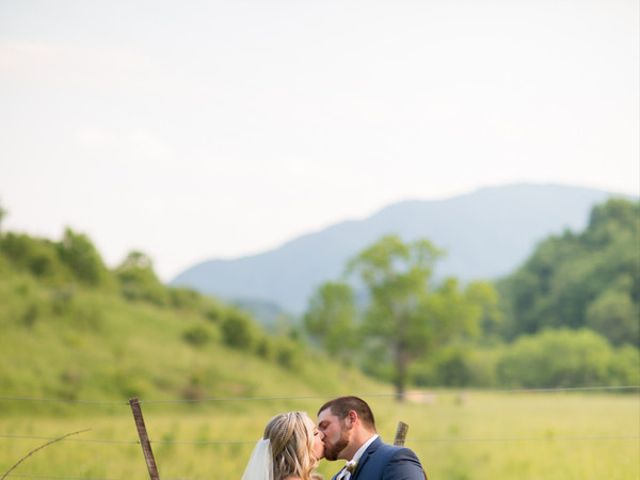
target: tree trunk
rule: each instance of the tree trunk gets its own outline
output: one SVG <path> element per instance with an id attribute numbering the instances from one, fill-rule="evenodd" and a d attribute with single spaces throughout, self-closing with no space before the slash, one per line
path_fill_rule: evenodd
<path id="1" fill-rule="evenodd" d="M 402 403 L 405 399 L 405 390 L 407 379 L 408 356 L 405 347 L 401 343 L 396 346 L 395 358 L 396 370 L 395 382 L 396 400 Z"/>

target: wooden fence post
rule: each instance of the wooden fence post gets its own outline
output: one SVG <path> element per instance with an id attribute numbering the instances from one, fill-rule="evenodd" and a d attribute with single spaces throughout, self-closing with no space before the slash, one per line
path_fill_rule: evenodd
<path id="1" fill-rule="evenodd" d="M 146 429 L 142 412 L 138 398 L 134 397 L 129 400 L 134 419 L 138 433 L 145 460 L 151 480 L 160 480 L 159 474 L 157 468 Z"/>
<path id="2" fill-rule="evenodd" d="M 408 429 L 408 424 L 401 421 L 398 424 L 394 442 L 394 446 L 404 446 Z M 423 467 L 424 480 L 428 480 L 428 477 Z"/>
<path id="3" fill-rule="evenodd" d="M 408 429 L 408 424 L 405 423 L 401 421 L 399 422 L 398 423 L 397 430 L 395 436 L 394 445 L 399 446 L 404 446 Z"/>

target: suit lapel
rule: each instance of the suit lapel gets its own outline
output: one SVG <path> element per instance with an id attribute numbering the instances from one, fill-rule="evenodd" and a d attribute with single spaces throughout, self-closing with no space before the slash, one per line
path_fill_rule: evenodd
<path id="1" fill-rule="evenodd" d="M 382 443 L 380 437 L 377 437 L 365 451 L 360 459 L 357 464 L 356 469 L 351 476 L 349 480 L 356 480 L 363 468 L 366 463 L 369 459 L 371 455 L 375 453 L 375 451 L 379 448 Z"/>

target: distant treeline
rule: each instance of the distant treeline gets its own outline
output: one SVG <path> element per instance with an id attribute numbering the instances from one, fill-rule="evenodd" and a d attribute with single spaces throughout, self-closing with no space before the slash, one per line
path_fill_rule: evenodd
<path id="1" fill-rule="evenodd" d="M 615 346 L 630 344 L 640 347 L 640 204 L 624 200 L 613 199 L 592 209 L 588 226 L 582 234 L 568 231 L 558 236 L 553 236 L 541 242 L 522 267 L 498 284 L 504 302 L 507 322 L 501 332 L 503 337 L 511 339 L 523 334 L 535 333 L 546 328 L 589 328 L 608 339 Z"/>
<path id="2" fill-rule="evenodd" d="M 442 252 L 427 241 L 405 244 L 397 237 L 386 237 L 362 252 L 347 265 L 343 279 L 321 285 L 312 299 L 305 317 L 305 325 L 312 338 L 336 356 L 357 364 L 375 376 L 395 382 L 401 394 L 406 384 L 491 387 L 554 387 L 640 384 L 640 240 L 639 235 L 640 203 L 621 199 L 612 199 L 592 209 L 589 224 L 583 233 L 568 232 L 542 240 L 529 258 L 516 272 L 497 282 L 472 282 L 463 286 L 453 277 L 436 284 L 430 273 Z M 365 307 L 354 301 L 354 285 L 367 287 Z"/>
<path id="3" fill-rule="evenodd" d="M 408 386 L 505 387 L 564 387 L 640 384 L 640 248 L 639 237 L 640 203 L 614 198 L 593 209 L 588 227 L 581 233 L 567 231 L 542 241 L 524 264 L 511 275 L 497 282 L 478 281 L 465 284 L 452 277 L 436 282 L 431 273 L 444 252 L 425 239 L 406 244 L 394 236 L 384 237 L 358 254 L 345 267 L 344 277 L 320 286 L 310 301 L 308 311 L 300 325 L 283 326 L 279 335 L 268 335 L 246 312 L 189 289 L 169 287 L 159 281 L 149 256 L 134 250 L 114 269 L 108 269 L 89 237 L 67 228 L 59 242 L 0 230 L 0 323 L 4 332 L 33 329 L 46 322 L 56 326 L 53 331 L 60 331 L 61 342 L 76 342 L 73 331 L 103 336 L 107 319 L 124 317 L 113 331 L 114 336 L 139 315 L 121 305 L 148 306 L 155 315 L 191 319 L 179 327 L 179 344 L 206 353 L 218 344 L 293 372 L 320 359 L 311 352 L 320 347 L 328 357 L 346 366 L 354 366 L 379 379 L 394 382 L 401 397 Z M 213 366 L 209 377 L 196 374 L 179 392 L 185 398 L 202 396 L 207 389 L 207 382 L 221 381 Z M 70 386 L 65 395 L 76 395 L 79 373 L 65 366 L 55 382 Z M 12 391 L 11 372 L 0 370 L 0 385 Z M 108 355 L 119 356 L 115 336 Z M 144 336 L 146 326 L 129 333 Z M 139 393 L 139 387 L 127 387 L 127 393 Z M 0 208 L 0 222 L 6 212 Z M 44 349 L 40 355 L 52 355 Z"/>

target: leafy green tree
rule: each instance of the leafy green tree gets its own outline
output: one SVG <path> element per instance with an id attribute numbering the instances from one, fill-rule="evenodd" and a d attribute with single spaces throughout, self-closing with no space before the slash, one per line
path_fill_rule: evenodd
<path id="1" fill-rule="evenodd" d="M 608 377 L 610 385 L 640 385 L 640 368 L 637 367 L 640 365 L 640 349 L 627 344 L 615 351 L 609 367 L 609 373 Z"/>
<path id="2" fill-rule="evenodd" d="M 409 371 L 410 365 L 419 359 L 434 355 L 439 349 L 454 339 L 475 338 L 483 330 L 490 334 L 494 334 L 502 320 L 498 294 L 492 285 L 486 282 L 472 282 L 463 289 L 455 278 L 447 278 L 436 287 L 432 283 L 432 274 L 435 263 L 444 253 L 426 239 L 405 243 L 396 236 L 385 236 L 352 259 L 347 266 L 348 273 L 357 275 L 367 289 L 368 303 L 359 329 L 361 346 L 364 352 L 362 360 L 364 371 L 395 382 L 397 399 L 402 400 L 409 378 L 437 378 L 429 372 Z M 338 295 L 328 296 L 328 287 L 316 294 L 316 308 L 310 312 L 321 312 L 314 326 L 319 330 L 327 323 L 327 311 L 331 312 Z M 455 379 L 454 383 L 467 382 L 467 377 L 462 376 L 460 358 L 451 356 L 447 365 L 459 372 L 439 376 Z"/>
<path id="3" fill-rule="evenodd" d="M 627 292 L 613 289 L 608 289 L 601 294 L 588 306 L 586 314 L 586 322 L 587 326 L 604 336 L 614 345 L 619 346 L 626 343 L 638 344 L 640 333 L 640 313 Z"/>
<path id="4" fill-rule="evenodd" d="M 489 348 L 479 348 L 475 342 L 463 341 L 453 341 L 440 348 L 431 357 L 418 360 L 411 368 L 412 379 L 418 386 L 431 386 L 435 385 L 442 386 L 468 387 L 472 386 L 485 388 L 497 386 L 496 369 L 496 364 L 500 357 L 501 347 L 494 344 Z"/>
<path id="5" fill-rule="evenodd" d="M 612 199 L 593 208 L 588 227 L 581 233 L 565 232 L 561 235 L 549 237 L 540 244 L 526 262 L 516 272 L 499 283 L 509 321 L 500 328 L 505 337 L 510 339 L 524 333 L 534 333 L 545 328 L 568 328 L 578 329 L 589 325 L 604 333 L 605 322 L 617 332 L 621 324 L 625 325 L 624 329 L 631 335 L 630 324 L 626 320 L 633 312 L 637 312 L 640 304 L 640 228 L 640 203 L 621 199 Z M 606 321 L 605 304 L 615 308 L 616 314 Z M 620 341 L 620 333 L 612 333 L 611 338 L 615 343 Z M 640 342 L 637 334 L 630 340 L 638 346 Z M 604 293 L 614 289 L 618 295 Z"/>
<path id="6" fill-rule="evenodd" d="M 488 340 L 492 340 L 498 337 L 503 326 L 504 320 L 504 314 L 499 293 L 492 283 L 484 281 L 475 281 L 470 283 L 465 287 L 464 298 L 465 302 L 469 303 L 474 311 L 472 313 L 477 319 L 483 337 Z M 470 328 L 474 328 L 473 324 Z"/>
<path id="7" fill-rule="evenodd" d="M 612 382 L 610 374 L 614 352 L 605 338 L 587 329 L 577 330 L 562 329 L 560 330 L 546 330 L 538 334 L 521 336 L 512 344 L 499 361 L 497 367 L 498 375 L 503 384 L 513 387 L 542 388 L 605 385 Z"/>
<path id="8" fill-rule="evenodd" d="M 307 312 L 304 317 L 304 326 L 311 337 L 319 341 L 326 351 L 346 362 L 352 359 L 352 351 L 358 344 L 355 321 L 356 315 L 356 309 L 352 289 L 348 284 L 335 282 L 327 282 L 320 286 L 311 298 Z"/>
<path id="9" fill-rule="evenodd" d="M 108 272 L 99 253 L 90 240 L 86 235 L 74 232 L 72 229 L 66 227 L 62 241 L 58 245 L 58 252 L 61 259 L 81 282 L 95 286 L 102 284 L 108 276 Z"/>
<path id="10" fill-rule="evenodd" d="M 123 296 L 130 300 L 140 300 L 149 302 L 158 305 L 166 305 L 169 301 L 169 294 L 167 289 L 158 279 L 153 269 L 153 264 L 151 258 L 145 254 L 139 251 L 132 251 L 127 256 L 123 262 L 116 268 L 116 275 L 120 283 Z"/>
<path id="11" fill-rule="evenodd" d="M 200 325 L 196 325 L 189 328 L 183 333 L 183 339 L 188 343 L 196 347 L 201 347 L 209 343 L 212 339 L 212 335 L 209 329 L 204 326 Z"/>
<path id="12" fill-rule="evenodd" d="M 592 246 L 606 246 L 610 244 L 624 232 L 633 234 L 637 237 L 640 218 L 640 202 L 632 202 L 628 200 L 620 198 L 613 198 L 602 204 L 595 206 L 590 214 L 589 227 L 584 236 L 586 243 Z"/>
<path id="13" fill-rule="evenodd" d="M 434 333 L 424 316 L 424 307 L 429 291 L 429 284 L 435 262 L 443 253 L 427 240 L 421 240 L 405 244 L 398 236 L 385 236 L 361 252 L 348 263 L 347 271 L 358 275 L 369 291 L 369 305 L 366 311 L 363 326 L 363 337 L 371 341 L 374 348 L 382 343 L 390 348 L 394 371 L 394 381 L 397 399 L 403 400 L 408 377 L 408 367 L 411 361 L 423 353 L 432 340 Z"/>
<path id="14" fill-rule="evenodd" d="M 468 285 L 465 289 L 461 289 L 457 279 L 451 277 L 446 279 L 423 300 L 420 310 L 424 325 L 428 330 L 428 343 L 431 347 L 444 344 L 449 340 L 460 336 L 475 337 L 479 335 L 483 321 L 492 326 L 500 318 L 495 303 L 497 299 L 495 292 L 490 285 L 483 282 L 474 282 Z"/>
<path id="15" fill-rule="evenodd" d="M 456 278 L 447 278 L 424 299 L 421 309 L 425 339 L 425 351 L 428 360 L 434 362 L 435 374 L 433 378 L 437 384 L 460 386 L 468 384 L 476 377 L 468 361 L 471 344 L 484 332 L 484 343 L 492 343 L 496 340 L 492 334 L 501 323 L 501 312 L 498 306 L 499 300 L 496 290 L 487 282 L 471 282 L 462 289 Z M 413 377 L 418 378 L 423 376 L 414 369 Z M 451 342 L 458 342 L 453 346 Z M 462 347 L 466 342 L 468 346 Z"/>

